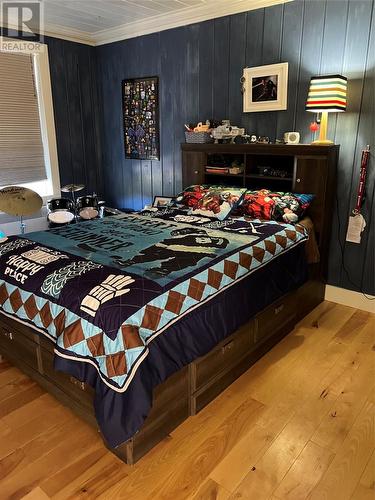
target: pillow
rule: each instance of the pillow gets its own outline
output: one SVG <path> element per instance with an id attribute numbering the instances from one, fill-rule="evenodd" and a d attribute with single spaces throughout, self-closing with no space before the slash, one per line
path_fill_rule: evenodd
<path id="1" fill-rule="evenodd" d="M 218 187 L 212 186 L 207 191 L 202 198 L 199 199 L 197 206 L 191 209 L 190 213 L 194 215 L 202 215 L 208 217 L 213 217 L 219 220 L 224 220 L 229 215 L 231 211 L 235 209 L 241 200 L 247 188 L 229 187 L 224 186 Z"/>
<path id="2" fill-rule="evenodd" d="M 298 222 L 303 213 L 299 200 L 291 193 L 277 193 L 273 198 L 275 205 L 273 216 L 273 219 L 277 221 L 282 221 L 288 223 L 293 223 L 293 224 Z"/>
<path id="3" fill-rule="evenodd" d="M 256 219 L 271 220 L 274 211 L 275 203 L 271 195 L 271 191 L 265 189 L 254 191 L 247 191 L 244 196 L 243 200 L 241 204 L 238 208 L 239 213 L 242 215 L 246 215 Z"/>
<path id="4" fill-rule="evenodd" d="M 279 193 L 281 196 L 274 197 L 275 205 L 274 220 L 282 220 L 288 223 L 295 223 L 299 221 L 306 211 L 315 197 L 316 196 L 312 194 L 294 193 Z"/>
<path id="5" fill-rule="evenodd" d="M 298 200 L 304 213 L 311 204 L 316 195 L 312 194 L 294 193 L 293 193 L 293 197 L 294 195 Z"/>
<path id="6" fill-rule="evenodd" d="M 199 201 L 204 195 L 208 191 L 208 186 L 204 185 L 191 185 L 183 191 L 175 198 L 175 202 L 182 205 L 190 207 L 196 207 Z"/>

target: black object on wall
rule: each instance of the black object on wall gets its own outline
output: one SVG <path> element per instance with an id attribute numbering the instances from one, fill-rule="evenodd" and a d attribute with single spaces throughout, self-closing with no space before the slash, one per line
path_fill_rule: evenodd
<path id="1" fill-rule="evenodd" d="M 122 102 L 124 118 L 124 129 L 125 157 L 128 159 L 159 160 L 159 136 L 158 89 L 159 85 L 157 76 L 137 79 L 127 79 L 122 82 Z"/>
<path id="2" fill-rule="evenodd" d="M 180 143 L 184 141 L 183 124 L 209 118 L 229 118 L 233 124 L 245 126 L 249 133 L 275 138 L 282 137 L 284 132 L 294 130 L 301 132 L 301 141 L 309 143 L 313 138 L 308 126 L 313 117 L 304 110 L 310 77 L 316 74 L 339 73 L 348 77 L 349 83 L 347 112 L 330 116 L 328 136 L 341 146 L 338 173 L 338 202 L 341 224 L 339 229 L 336 213 L 333 218 L 329 276 L 329 283 L 347 288 L 356 289 L 343 272 L 338 234 L 344 247 L 346 265 L 354 281 L 369 293 L 375 294 L 374 217 L 374 197 L 375 171 L 373 158 L 370 163 L 367 187 L 367 198 L 363 212 L 368 224 L 360 246 L 344 242 L 348 215 L 354 201 L 362 147 L 369 143 L 375 149 L 374 139 L 375 25 L 374 2 L 370 0 L 297 0 L 290 3 L 247 12 L 97 47 L 98 83 L 101 91 L 103 128 L 102 147 L 107 196 L 114 205 L 138 208 L 151 201 L 154 195 L 173 195 L 182 187 Z M 150 74 L 160 75 L 161 161 L 141 162 L 137 160 L 125 160 L 123 152 L 121 94 L 121 81 L 125 78 Z M 289 61 L 288 106 L 287 111 L 243 114 L 240 78 L 244 67 L 275 63 Z"/>

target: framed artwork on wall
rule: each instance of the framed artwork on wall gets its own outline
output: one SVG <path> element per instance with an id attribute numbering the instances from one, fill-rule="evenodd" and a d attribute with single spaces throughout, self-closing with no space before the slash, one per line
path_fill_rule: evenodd
<path id="1" fill-rule="evenodd" d="M 242 82 L 243 100 L 243 112 L 257 112 L 283 110 L 287 109 L 287 93 L 288 71 L 288 63 L 278 63 L 280 64 L 267 65 L 255 67 L 245 68 L 243 72 Z"/>
<path id="2" fill-rule="evenodd" d="M 136 78 L 123 80 L 122 85 L 122 89 L 124 129 L 124 135 L 125 157 L 129 159 L 152 160 L 159 160 L 160 155 L 159 128 L 159 99 L 158 92 L 159 86 L 158 77 L 154 77 Z"/>

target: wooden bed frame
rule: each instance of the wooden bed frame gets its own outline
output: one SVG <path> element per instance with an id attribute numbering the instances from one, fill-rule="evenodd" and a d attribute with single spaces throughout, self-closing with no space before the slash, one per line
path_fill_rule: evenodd
<path id="1" fill-rule="evenodd" d="M 293 186 L 295 191 L 313 193 L 317 196 L 310 214 L 316 228 L 321 260 L 319 264 L 310 266 L 310 278 L 302 287 L 289 293 L 267 307 L 219 344 L 206 355 L 194 361 L 154 389 L 153 407 L 141 430 L 129 440 L 111 451 L 128 464 L 133 464 L 159 442 L 188 417 L 197 413 L 245 371 L 292 329 L 299 320 L 324 300 L 325 274 L 327 265 L 332 201 L 334 197 L 336 164 L 339 146 L 217 145 L 183 145 L 183 177 L 187 185 L 195 175 L 199 184 L 205 181 L 204 166 L 207 161 L 207 151 L 218 150 L 225 153 L 242 152 L 246 156 L 293 156 L 294 166 Z M 0 313 L 0 353 L 68 407 L 93 426 L 97 427 L 93 406 L 93 388 L 67 375 L 53 370 L 53 344 L 34 330 Z"/>

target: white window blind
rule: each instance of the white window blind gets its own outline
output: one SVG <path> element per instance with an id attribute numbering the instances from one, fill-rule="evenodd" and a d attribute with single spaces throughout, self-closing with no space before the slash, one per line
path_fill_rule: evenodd
<path id="1" fill-rule="evenodd" d="M 47 179 L 45 164 L 39 114 L 38 99 L 35 83 L 32 55 L 26 54 L 4 53 L 0 52 L 0 187 L 12 184 L 23 184 Z"/>

